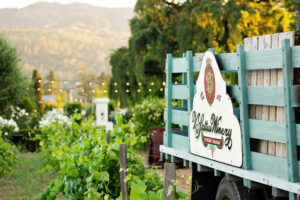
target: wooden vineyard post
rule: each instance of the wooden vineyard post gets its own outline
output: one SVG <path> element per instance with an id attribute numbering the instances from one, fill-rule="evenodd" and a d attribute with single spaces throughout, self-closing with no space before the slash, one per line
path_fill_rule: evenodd
<path id="1" fill-rule="evenodd" d="M 175 163 L 165 163 L 164 166 L 164 177 L 165 175 L 164 182 L 164 200 L 175 200 L 176 188 L 175 183 L 174 185 L 176 178 L 176 172 Z M 171 191 L 168 190 L 171 189 Z M 169 196 L 168 194 L 169 192 Z"/>
<path id="2" fill-rule="evenodd" d="M 127 182 L 124 182 L 125 178 L 126 178 L 127 162 L 127 149 L 126 144 L 120 144 L 119 157 L 120 155 L 120 168 L 121 166 L 120 175 L 120 180 L 122 196 L 122 200 L 128 200 L 128 186 Z"/>
<path id="3" fill-rule="evenodd" d="M 110 142 L 110 133 L 106 133 L 106 140 L 109 145 Z"/>

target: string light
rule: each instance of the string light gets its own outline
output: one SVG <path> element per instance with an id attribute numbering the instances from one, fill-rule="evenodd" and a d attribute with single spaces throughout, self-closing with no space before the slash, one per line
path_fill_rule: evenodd
<path id="1" fill-rule="evenodd" d="M 72 94 L 73 90 L 73 89 L 71 89 L 70 91 Z"/>
<path id="2" fill-rule="evenodd" d="M 163 82 L 164 87 L 166 84 L 166 82 Z"/>
<path id="3" fill-rule="evenodd" d="M 93 83 L 91 82 L 89 83 L 90 87 Z"/>
<path id="4" fill-rule="evenodd" d="M 85 92 L 84 89 L 80 90 L 84 93 Z"/>
<path id="5" fill-rule="evenodd" d="M 104 90 L 104 94 L 105 93 L 108 91 Z"/>
<path id="6" fill-rule="evenodd" d="M 115 90 L 115 93 L 118 93 L 118 90 Z"/>
<path id="7" fill-rule="evenodd" d="M 175 80 L 175 84 L 178 84 L 177 80 L 176 82 Z"/>
<path id="8" fill-rule="evenodd" d="M 38 83 L 41 83 L 41 79 L 40 80 L 39 78 Z"/>
<path id="9" fill-rule="evenodd" d="M 126 93 L 129 93 L 129 90 L 127 88 Z"/>
<path id="10" fill-rule="evenodd" d="M 60 93 L 61 92 L 64 90 L 60 89 Z"/>
<path id="11" fill-rule="evenodd" d="M 154 82 L 151 82 L 152 87 L 154 84 Z"/>
<path id="12" fill-rule="evenodd" d="M 25 88 L 28 90 L 29 90 L 29 88 Z"/>
<path id="13" fill-rule="evenodd" d="M 52 79 L 51 83 L 54 84 L 54 81 Z"/>
<path id="14" fill-rule="evenodd" d="M 114 83 L 115 86 L 119 85 L 117 84 L 119 83 Z"/>
<path id="15" fill-rule="evenodd" d="M 128 82 L 125 84 L 128 86 L 131 84 Z"/>
<path id="16" fill-rule="evenodd" d="M 78 81 L 77 80 L 76 85 L 79 85 L 81 83 Z"/>
<path id="17" fill-rule="evenodd" d="M 51 92 L 51 89 L 48 89 L 49 92 Z"/>
<path id="18" fill-rule="evenodd" d="M 140 86 L 143 84 L 140 82 L 137 84 Z"/>
<path id="19" fill-rule="evenodd" d="M 163 88 L 160 88 L 160 91 L 163 91 Z"/>
<path id="20" fill-rule="evenodd" d="M 93 93 L 95 93 L 95 90 L 92 90 Z"/>
<path id="21" fill-rule="evenodd" d="M 150 87 L 149 92 L 152 92 L 152 89 Z"/>
<path id="22" fill-rule="evenodd" d="M 141 90 L 139 89 L 137 91 L 139 94 Z"/>
<path id="23" fill-rule="evenodd" d="M 103 82 L 102 85 L 103 86 L 106 84 Z"/>
<path id="24" fill-rule="evenodd" d="M 40 88 L 37 88 L 38 91 L 40 91 Z"/>
<path id="25" fill-rule="evenodd" d="M 64 84 L 67 84 L 67 81 L 64 81 Z"/>

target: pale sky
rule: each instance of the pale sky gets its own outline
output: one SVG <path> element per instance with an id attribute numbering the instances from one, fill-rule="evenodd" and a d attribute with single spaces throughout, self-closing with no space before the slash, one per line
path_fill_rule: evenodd
<path id="1" fill-rule="evenodd" d="M 40 0 L 43 2 L 57 2 L 63 4 L 68 4 L 76 2 L 92 4 L 93 5 L 104 7 L 134 7 L 135 4 L 137 0 Z M 40 1 L 38 0 L 0 0 L 0 8 L 20 8 L 25 7 L 29 5 Z"/>

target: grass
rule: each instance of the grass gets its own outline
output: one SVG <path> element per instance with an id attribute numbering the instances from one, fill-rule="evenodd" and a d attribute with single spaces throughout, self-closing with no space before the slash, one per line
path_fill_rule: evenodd
<path id="1" fill-rule="evenodd" d="M 47 172 L 41 173 L 39 172 L 43 167 L 45 160 L 42 154 L 38 153 L 19 153 L 17 156 L 17 162 L 13 169 L 13 171 L 9 174 L 0 179 L 0 200 L 17 200 L 30 199 L 37 196 L 38 194 L 42 192 L 45 187 L 48 183 L 56 178 L 55 172 Z"/>

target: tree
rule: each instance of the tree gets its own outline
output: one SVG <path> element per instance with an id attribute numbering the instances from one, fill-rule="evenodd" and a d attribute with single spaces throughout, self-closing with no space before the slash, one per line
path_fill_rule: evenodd
<path id="1" fill-rule="evenodd" d="M 27 90 L 28 84 L 25 76 L 20 67 L 20 60 L 19 56 L 15 47 L 13 47 L 1 34 L 0 39 L 0 114 L 4 114 L 5 110 L 11 105 L 19 105 L 22 101 L 24 96 L 27 96 L 28 92 Z"/>
<path id="2" fill-rule="evenodd" d="M 47 77 L 46 76 L 46 81 L 47 81 L 45 85 L 46 91 L 45 89 L 45 94 L 50 95 L 58 95 L 60 91 L 59 90 L 59 84 L 55 74 L 53 70 L 50 70 L 50 71 Z"/>
<path id="3" fill-rule="evenodd" d="M 90 73 L 87 67 L 85 66 L 81 66 L 81 68 L 78 74 L 78 79 L 79 77 L 80 82 L 77 86 L 78 90 L 79 90 L 78 94 L 84 99 L 85 105 L 88 103 L 91 103 L 96 94 L 96 92 L 97 84 L 96 86 L 97 79 L 96 75 Z"/>
<path id="4" fill-rule="evenodd" d="M 44 110 L 44 106 L 42 98 L 43 96 L 42 79 L 38 70 L 36 69 L 33 70 L 32 79 L 33 89 L 34 97 L 35 97 L 34 99 L 38 108 L 38 112 L 42 115 Z"/>
<path id="5" fill-rule="evenodd" d="M 214 1 L 208 0 L 194 1 L 142 0 L 138 0 L 135 6 L 136 16 L 130 20 L 131 35 L 128 41 L 128 47 L 122 47 L 113 52 L 110 57 L 110 63 L 112 67 L 112 77 L 110 85 L 110 98 L 120 99 L 122 105 L 129 105 L 133 102 L 139 101 L 146 96 L 163 96 L 162 85 L 165 79 L 165 59 L 167 53 L 171 53 L 175 56 L 180 57 L 188 50 L 195 52 L 203 52 L 212 47 L 215 48 L 216 53 L 229 52 L 235 52 L 237 44 L 243 44 L 243 38 L 273 33 L 293 30 L 294 17 L 291 11 L 283 6 L 284 0 L 263 0 L 259 1 L 255 0 L 220 0 Z M 131 90 L 129 94 L 124 93 L 125 81 L 129 81 Z M 116 81 L 118 84 L 118 93 L 114 94 Z M 285 0 L 288 1 L 298 1 L 296 0 Z"/>

